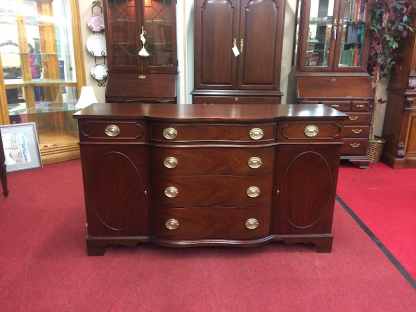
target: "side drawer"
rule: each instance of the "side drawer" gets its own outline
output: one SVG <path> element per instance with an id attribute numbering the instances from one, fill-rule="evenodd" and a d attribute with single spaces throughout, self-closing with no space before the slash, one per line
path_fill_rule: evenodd
<path id="1" fill-rule="evenodd" d="M 107 81 L 106 98 L 122 98 L 123 100 L 127 99 L 142 98 L 176 98 L 176 74 L 149 74 L 145 73 L 141 74 L 135 73 L 112 73 L 109 74 Z"/>
<path id="2" fill-rule="evenodd" d="M 252 97 L 230 96 L 226 97 L 216 96 L 209 97 L 199 96 L 193 96 L 193 104 L 281 104 L 281 97 Z"/>
<path id="3" fill-rule="evenodd" d="M 333 108 L 339 110 L 337 111 L 347 112 L 351 110 L 351 102 L 349 101 L 321 101 L 321 103 L 325 105 Z"/>
<path id="4" fill-rule="evenodd" d="M 151 178 L 152 202 L 154 205 L 166 207 L 199 207 L 210 206 L 233 207 L 253 207 L 271 204 L 272 196 L 273 174 L 254 176 L 161 176 L 152 174 Z M 257 196 L 251 187 L 257 187 L 259 192 Z"/>
<path id="5" fill-rule="evenodd" d="M 150 149 L 150 164 L 151 174 L 162 175 L 253 175 L 257 175 L 273 173 L 275 161 L 275 147 L 240 148 L 222 147 L 213 148 L 211 147 L 183 147 L 179 148 L 173 147 L 158 147 L 152 146 Z"/>
<path id="6" fill-rule="evenodd" d="M 202 141 L 233 142 L 231 141 L 240 142 L 252 143 L 261 142 L 275 142 L 275 130 L 276 126 L 274 123 L 266 124 L 214 124 L 210 123 L 204 124 L 173 124 L 151 124 L 150 129 L 150 137 L 152 141 L 173 142 L 191 142 Z"/>
<path id="7" fill-rule="evenodd" d="M 153 216 L 152 221 L 153 236 L 163 239 L 181 240 L 194 239 L 252 239 L 269 236 L 270 228 L 271 206 L 267 206 L 250 208 L 223 208 L 217 207 L 195 208 L 184 208 L 178 209 L 172 208 L 152 207 Z M 251 228 L 257 225 L 257 227 Z"/>
<path id="8" fill-rule="evenodd" d="M 370 127 L 368 126 L 362 126 L 358 125 L 356 126 L 345 126 L 344 129 L 344 138 L 368 138 L 370 130 Z"/>
<path id="9" fill-rule="evenodd" d="M 83 120 L 79 120 L 78 126 L 79 128 L 79 136 L 81 142 L 89 142 L 93 140 L 126 141 L 136 141 L 143 142 L 146 140 L 145 131 L 145 122 L 141 120 L 137 121 L 131 120 L 133 121 L 108 120 L 108 121 Z"/>
<path id="10" fill-rule="evenodd" d="M 347 112 L 349 113 L 345 113 L 350 117 L 345 121 L 345 125 L 370 125 L 371 123 L 371 114 L 370 112 L 366 113 L 356 112 Z"/>
<path id="11" fill-rule="evenodd" d="M 366 155 L 367 151 L 368 138 L 345 138 L 344 140 L 344 144 L 341 151 L 341 155 Z"/>
<path id="12" fill-rule="evenodd" d="M 305 123 L 299 122 L 293 122 L 280 121 L 278 124 L 278 142 L 287 141 L 314 141 L 318 140 L 327 141 L 334 141 L 338 142 L 342 141 L 342 135 L 343 121 L 338 122 L 340 123 L 332 122 Z"/>

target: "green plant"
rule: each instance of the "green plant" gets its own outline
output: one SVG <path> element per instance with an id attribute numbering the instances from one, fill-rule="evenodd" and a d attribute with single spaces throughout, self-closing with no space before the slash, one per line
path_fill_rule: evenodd
<path id="1" fill-rule="evenodd" d="M 392 68 L 397 71 L 402 69 L 399 63 L 400 55 L 398 49 L 399 42 L 402 38 L 406 37 L 409 31 L 413 32 L 411 25 L 411 19 L 410 12 L 412 8 L 412 1 L 406 0 L 376 0 L 372 10 L 371 41 L 368 65 L 368 72 L 374 78 L 373 85 L 375 92 L 375 98 L 373 115 L 373 119 L 371 124 L 370 139 L 374 140 L 374 126 L 377 106 L 387 101 L 378 98 L 378 88 L 380 79 L 385 78 L 389 79 Z"/>

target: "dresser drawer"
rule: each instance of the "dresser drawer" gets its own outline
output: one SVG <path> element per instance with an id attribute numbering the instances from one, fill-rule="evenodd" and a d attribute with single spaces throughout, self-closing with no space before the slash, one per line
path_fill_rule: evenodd
<path id="1" fill-rule="evenodd" d="M 264 142 L 275 142 L 275 124 L 254 124 L 250 125 L 244 124 L 180 124 L 171 123 L 173 124 L 151 124 L 150 134 L 151 140 L 155 141 L 172 142 L 195 142 L 199 141 L 234 142 L 232 141 L 239 142 L 253 143 Z"/>
<path id="2" fill-rule="evenodd" d="M 248 148 L 215 147 L 217 148 L 207 147 L 202 147 L 198 148 L 192 147 L 184 147 L 180 148 L 172 147 L 156 147 L 154 146 L 150 148 L 150 166 L 152 174 L 161 175 L 257 175 L 273 173 L 274 169 L 275 155 L 275 147 Z"/>
<path id="3" fill-rule="evenodd" d="M 368 138 L 369 134 L 370 128 L 369 126 L 362 126 L 358 125 L 356 126 L 345 126 L 344 129 L 344 138 Z"/>
<path id="4" fill-rule="evenodd" d="M 279 142 L 284 141 L 314 141 L 318 140 L 327 141 L 342 141 L 342 123 L 330 122 L 327 123 L 323 122 L 314 123 L 288 122 L 281 121 L 278 125 L 278 138 Z"/>
<path id="5" fill-rule="evenodd" d="M 345 121 L 345 125 L 370 125 L 371 121 L 371 114 L 370 112 L 366 113 L 356 112 L 348 112 L 350 113 L 345 113 L 350 117 Z"/>
<path id="6" fill-rule="evenodd" d="M 349 101 L 321 101 L 321 103 L 325 105 L 333 108 L 339 110 L 337 111 L 347 112 L 351 110 L 351 102 Z"/>
<path id="7" fill-rule="evenodd" d="M 86 142 L 93 140 L 125 141 L 138 141 L 143 142 L 146 140 L 145 131 L 145 125 L 144 121 L 121 121 L 117 120 L 99 121 L 91 121 L 79 120 L 79 134 L 81 142 Z"/>
<path id="8" fill-rule="evenodd" d="M 234 207 L 251 207 L 271 204 L 272 196 L 273 174 L 254 176 L 162 176 L 151 174 L 152 204 L 165 207 L 196 207 L 211 206 Z M 255 190 L 250 187 L 258 188 L 259 193 L 256 197 Z"/>
<path id="9" fill-rule="evenodd" d="M 366 155 L 367 149 L 368 139 L 366 138 L 346 138 L 343 140 L 344 144 L 342 148 L 341 153 L 343 155 Z"/>
<path id="10" fill-rule="evenodd" d="M 223 208 L 217 207 L 195 208 L 184 208 L 180 209 L 156 207 L 152 206 L 152 222 L 153 236 L 163 239 L 190 240 L 191 239 L 253 239 L 267 236 L 270 232 L 270 226 L 271 206 L 267 206 L 251 208 Z"/>
<path id="11" fill-rule="evenodd" d="M 369 102 L 365 101 L 353 101 L 351 109 L 351 111 L 356 112 L 368 112 L 369 110 Z"/>
<path id="12" fill-rule="evenodd" d="M 202 96 L 193 96 L 193 104 L 280 104 L 282 98 L 278 97 L 252 97 L 230 96 L 212 96 L 208 97 Z"/>

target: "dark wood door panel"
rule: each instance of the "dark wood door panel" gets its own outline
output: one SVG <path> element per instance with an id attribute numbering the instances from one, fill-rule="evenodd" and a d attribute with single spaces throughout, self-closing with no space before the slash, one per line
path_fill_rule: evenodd
<path id="1" fill-rule="evenodd" d="M 218 147 L 214 148 L 210 147 L 202 147 L 198 148 L 186 147 L 179 149 L 175 147 L 150 147 L 150 154 L 151 174 L 164 175 L 174 175 L 178 176 L 187 175 L 242 175 L 246 176 L 268 174 L 274 172 L 275 152 L 275 147 L 244 148 Z"/>
<path id="2" fill-rule="evenodd" d="M 235 207 L 253 207 L 271 204 L 271 200 L 273 180 L 273 173 L 268 175 L 252 176 L 165 176 L 151 175 L 152 200 L 152 204 L 165 207 L 191 207 L 212 206 Z M 256 198 L 248 196 L 249 187 L 257 187 L 259 190 L 259 194 Z M 172 198 L 168 197 L 165 193 L 170 187 L 174 187 L 177 191 L 177 196 Z"/>
<path id="3" fill-rule="evenodd" d="M 223 208 L 215 207 L 193 208 L 165 208 L 152 206 L 152 225 L 153 235 L 158 238 L 175 240 L 204 239 L 253 239 L 263 237 L 269 235 L 271 207 L 267 206 L 250 208 Z M 178 228 L 171 230 L 166 227 L 166 222 L 171 219 L 177 220 Z M 247 228 L 246 223 L 249 219 L 256 219 L 258 226 L 253 229 Z"/>

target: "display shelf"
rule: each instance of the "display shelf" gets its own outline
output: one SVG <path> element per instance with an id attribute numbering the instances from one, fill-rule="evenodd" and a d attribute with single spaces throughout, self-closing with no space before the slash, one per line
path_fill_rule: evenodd
<path id="1" fill-rule="evenodd" d="M 35 107 L 26 107 L 26 103 L 8 104 L 9 110 L 9 115 L 26 115 L 33 114 L 48 113 L 57 112 L 76 111 L 75 104 L 77 103 L 65 103 L 43 102 L 37 102 Z"/>
<path id="2" fill-rule="evenodd" d="M 25 81 L 22 79 L 6 79 L 4 80 L 5 88 L 8 89 L 15 88 L 23 86 L 35 86 L 56 85 L 74 86 L 78 85 L 76 80 L 56 79 L 51 79 L 46 78 L 42 79 L 36 79 Z"/>

